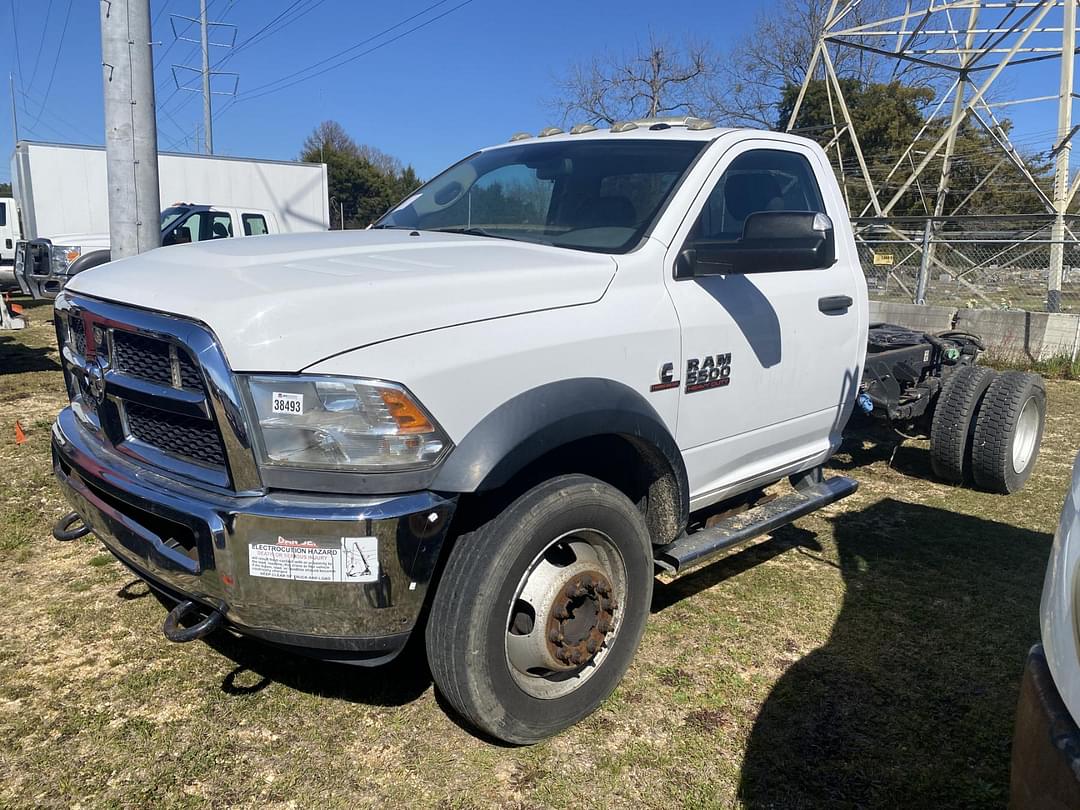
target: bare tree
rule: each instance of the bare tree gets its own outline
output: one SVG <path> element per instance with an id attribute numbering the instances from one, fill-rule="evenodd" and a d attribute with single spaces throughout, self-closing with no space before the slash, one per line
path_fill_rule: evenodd
<path id="1" fill-rule="evenodd" d="M 390 176 L 396 176 L 402 174 L 403 166 L 399 159 L 367 144 L 359 144 L 349 135 L 341 124 L 333 120 L 328 120 L 319 124 L 303 143 L 301 150 L 302 154 L 321 154 L 332 151 L 364 159 L 381 173 Z"/>
<path id="2" fill-rule="evenodd" d="M 707 95 L 704 88 L 716 73 L 716 60 L 707 46 L 688 41 L 679 46 L 650 34 L 647 43 L 623 54 L 603 53 L 585 62 L 574 65 L 556 83 L 558 95 L 547 104 L 566 123 L 575 119 L 583 119 L 587 122 L 613 124 L 617 121 L 674 114 L 699 115 Z"/>
<path id="3" fill-rule="evenodd" d="M 737 43 L 720 64 L 719 80 L 708 84 L 709 113 L 718 120 L 729 124 L 772 128 L 776 126 L 778 104 L 786 87 L 802 85 L 819 38 L 826 24 L 831 0 L 776 0 L 758 12 L 753 29 Z M 885 60 L 874 54 L 850 48 L 830 49 L 839 76 L 866 82 L 881 80 Z M 851 27 L 884 16 L 895 3 L 884 0 L 864 0 L 845 15 L 845 23 Z"/>

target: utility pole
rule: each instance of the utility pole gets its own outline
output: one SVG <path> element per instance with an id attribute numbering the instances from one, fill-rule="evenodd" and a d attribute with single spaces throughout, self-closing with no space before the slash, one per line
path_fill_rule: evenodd
<path id="1" fill-rule="evenodd" d="M 1055 218 L 1051 233 L 1050 262 L 1048 277 L 1046 308 L 1048 312 L 1059 312 L 1061 307 L 1061 290 L 1063 278 L 1065 227 L 1065 215 L 1071 198 L 1070 191 L 1069 165 L 1071 153 L 1072 125 L 1072 110 L 1076 36 L 1076 22 L 1077 0 L 1063 0 L 1063 34 L 1059 94 L 1059 103 L 1053 202 Z"/>
<path id="2" fill-rule="evenodd" d="M 204 143 L 206 153 L 212 155 L 213 151 L 211 89 L 211 77 L 209 59 L 209 52 L 207 6 L 206 0 L 200 0 L 200 18 L 202 61 L 202 82 L 204 106 Z"/>
<path id="3" fill-rule="evenodd" d="M 15 93 L 14 72 L 9 73 L 9 83 L 11 99 L 11 110 L 13 129 L 13 139 L 16 144 L 18 141 L 18 132 L 17 109 Z"/>
<path id="4" fill-rule="evenodd" d="M 111 250 L 113 260 L 134 255 L 160 245 L 160 210 L 156 124 L 149 0 L 100 0 L 100 10 L 105 112 L 105 134 Z"/>

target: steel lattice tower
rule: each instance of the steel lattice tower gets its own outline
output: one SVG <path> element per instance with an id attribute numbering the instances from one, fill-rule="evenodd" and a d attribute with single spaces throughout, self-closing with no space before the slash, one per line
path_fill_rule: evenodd
<path id="1" fill-rule="evenodd" d="M 855 156 L 861 183 L 865 184 L 869 202 L 864 213 L 885 219 L 911 190 L 925 182 L 928 168 L 940 160 L 932 217 L 944 216 L 957 132 L 966 121 L 985 130 L 1002 155 L 996 168 L 1011 164 L 1034 190 L 1044 209 L 1037 213 L 1053 215 L 1047 297 L 1047 311 L 1059 311 L 1067 210 L 1080 185 L 1080 173 L 1070 178 L 1071 141 L 1080 128 L 1072 122 L 1077 0 L 904 0 L 896 5 L 896 13 L 869 21 L 856 19 L 864 0 L 833 0 L 786 129 L 797 132 L 800 109 L 811 81 L 824 79 L 832 118 L 831 136 L 826 151 L 834 150 L 842 183 L 845 170 L 840 154 L 840 141 L 847 139 Z M 934 76 L 938 90 L 922 129 L 884 177 L 873 177 L 845 98 L 836 65 L 841 53 L 852 49 L 870 54 L 891 65 L 893 76 L 906 67 Z M 996 110 L 1017 105 L 1057 102 L 1056 136 L 1040 151 L 1054 160 L 1054 183 L 1049 193 L 1040 184 L 1022 152 L 1015 147 Z M 1056 93 L 1022 93 L 1016 98 L 1000 79 L 1006 71 L 1018 77 L 1017 67 L 1047 60 L 1060 61 L 1060 81 Z M 925 152 L 915 145 L 935 121 L 944 126 L 940 135 Z M 971 190 L 950 213 L 958 212 L 976 191 Z"/>

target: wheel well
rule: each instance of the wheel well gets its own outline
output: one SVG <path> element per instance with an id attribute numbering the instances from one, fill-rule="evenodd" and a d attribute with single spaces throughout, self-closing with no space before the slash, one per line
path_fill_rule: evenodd
<path id="1" fill-rule="evenodd" d="M 588 475 L 611 485 L 627 496 L 642 512 L 654 544 L 664 544 L 673 540 L 682 532 L 684 517 L 681 513 L 678 478 L 661 451 L 652 445 L 635 437 L 618 434 L 604 434 L 581 438 L 555 448 L 531 462 L 495 490 L 465 496 L 458 510 L 463 521 L 475 525 L 490 518 L 520 495 L 539 483 L 558 475 L 574 473 Z"/>

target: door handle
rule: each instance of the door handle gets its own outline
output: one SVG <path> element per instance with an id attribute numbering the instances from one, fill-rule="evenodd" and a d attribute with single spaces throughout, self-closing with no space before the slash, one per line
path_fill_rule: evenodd
<path id="1" fill-rule="evenodd" d="M 818 304 L 819 311 L 826 314 L 838 314 L 846 312 L 853 305 L 854 301 L 850 296 L 844 295 L 838 295 L 834 296 L 819 297 Z"/>

